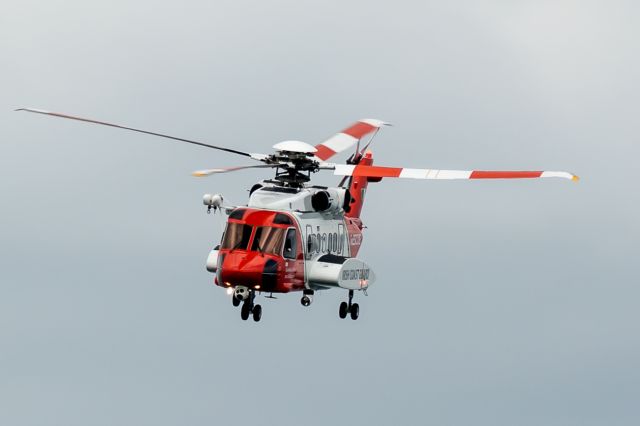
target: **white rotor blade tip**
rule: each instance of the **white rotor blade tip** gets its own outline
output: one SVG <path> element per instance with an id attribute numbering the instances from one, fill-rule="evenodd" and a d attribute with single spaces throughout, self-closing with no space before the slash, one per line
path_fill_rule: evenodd
<path id="1" fill-rule="evenodd" d="M 390 126 L 393 124 L 378 119 L 368 118 L 364 118 L 359 120 L 359 122 L 362 122 L 368 124 L 377 128 L 379 128 L 383 126 Z"/>
<path id="2" fill-rule="evenodd" d="M 194 171 L 192 174 L 193 176 L 198 177 L 205 177 L 218 172 L 222 169 L 212 169 L 210 170 L 204 170 Z"/>
<path id="3" fill-rule="evenodd" d="M 545 178 L 546 177 L 555 177 L 569 179 L 575 182 L 579 181 L 580 177 L 571 173 L 560 171 L 546 171 L 541 174 L 541 177 Z"/>

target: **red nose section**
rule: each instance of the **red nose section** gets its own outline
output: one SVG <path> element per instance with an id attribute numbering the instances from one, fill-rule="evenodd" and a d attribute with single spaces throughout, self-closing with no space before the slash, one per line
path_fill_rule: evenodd
<path id="1" fill-rule="evenodd" d="M 267 287 L 266 289 L 263 275 L 268 261 L 271 264 L 275 263 L 270 256 L 254 252 L 237 251 L 227 252 L 224 258 L 221 270 L 220 278 L 223 284 L 229 283 L 233 286 L 239 285 L 266 291 L 271 291 Z"/>
<path id="2" fill-rule="evenodd" d="M 244 286 L 261 292 L 282 293 L 304 289 L 304 257 L 302 241 L 298 225 L 289 212 L 278 212 L 241 207 L 235 210 L 229 215 L 228 224 L 221 243 L 218 258 L 215 284 L 222 287 Z"/>

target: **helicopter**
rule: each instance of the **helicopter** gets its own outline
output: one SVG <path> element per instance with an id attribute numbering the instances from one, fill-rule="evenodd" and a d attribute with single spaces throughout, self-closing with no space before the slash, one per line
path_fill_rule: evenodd
<path id="1" fill-rule="evenodd" d="M 261 321 L 263 308 L 255 299 L 264 292 L 266 298 L 275 298 L 274 294 L 301 292 L 300 304 L 311 306 L 315 292 L 332 289 L 347 290 L 347 298 L 338 307 L 339 318 L 357 320 L 360 314 L 359 304 L 353 301 L 357 291 L 365 294 L 377 278 L 370 265 L 357 257 L 363 241 L 364 226 L 361 215 L 368 185 L 386 178 L 400 178 L 434 180 L 449 180 L 563 178 L 577 181 L 579 176 L 563 171 L 519 171 L 419 169 L 373 165 L 373 155 L 369 147 L 379 131 L 390 124 L 378 119 L 361 119 L 316 146 L 290 139 L 273 145 L 274 152 L 270 154 L 250 153 L 198 141 L 91 119 L 31 108 L 20 108 L 15 111 L 24 111 L 118 128 L 200 146 L 245 157 L 256 162 L 247 165 L 199 170 L 192 173 L 196 178 L 255 168 L 273 169 L 274 175 L 255 184 L 249 190 L 249 200 L 246 206 L 226 206 L 222 194 L 205 194 L 202 199 L 208 213 L 222 211 L 228 216 L 225 230 L 219 243 L 209 252 L 206 262 L 206 270 L 214 274 L 213 284 L 225 289 L 235 307 L 240 307 L 241 320 Z M 321 171 L 331 171 L 342 178 L 335 188 L 310 184 L 312 175 Z M 333 157 L 350 149 L 354 149 L 344 164 L 327 162 Z"/>

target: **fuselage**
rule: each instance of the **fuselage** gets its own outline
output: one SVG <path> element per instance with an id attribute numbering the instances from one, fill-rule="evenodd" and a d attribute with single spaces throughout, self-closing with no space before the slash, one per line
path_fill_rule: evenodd
<path id="1" fill-rule="evenodd" d="M 323 285 L 310 279 L 310 270 L 321 261 L 333 261 L 356 257 L 362 241 L 362 225 L 360 219 L 345 216 L 344 206 L 319 212 L 308 205 L 313 194 L 327 189 L 318 187 L 295 189 L 266 186 L 254 192 L 247 207 L 239 207 L 230 212 L 224 234 L 217 252 L 215 284 L 222 287 L 242 286 L 263 292 L 280 293 L 310 289 L 321 289 Z M 272 209 L 265 206 L 288 207 L 285 209 Z"/>
<path id="2" fill-rule="evenodd" d="M 216 274 L 215 285 L 235 289 L 242 288 L 272 293 L 285 293 L 295 291 L 312 291 L 338 287 L 351 290 L 364 290 L 375 280 L 375 276 L 368 265 L 357 258 L 363 239 L 362 231 L 364 227 L 360 218 L 369 179 L 355 176 L 350 182 L 349 188 L 333 188 L 314 186 L 295 188 L 281 185 L 272 181 L 264 181 L 254 186 L 247 206 L 236 208 L 229 212 L 227 225 L 219 246 L 210 253 L 207 268 Z M 373 161 L 370 153 L 366 153 L 361 163 L 370 165 Z"/>

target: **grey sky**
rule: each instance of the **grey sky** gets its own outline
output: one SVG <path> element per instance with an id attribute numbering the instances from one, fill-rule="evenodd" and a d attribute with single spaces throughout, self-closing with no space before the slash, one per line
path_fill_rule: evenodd
<path id="1" fill-rule="evenodd" d="M 606 1 L 306 2 L 290 1 L 79 2 L 69 1 L 4 1 L 0 17 L 1 169 L 0 320 L 0 425 L 348 424 L 631 425 L 640 422 L 640 355 L 637 266 L 640 202 L 637 191 L 640 11 L 636 1 Z M 232 202 L 244 204 L 249 186 L 264 174 L 256 170 L 198 180 L 188 174 L 195 169 L 243 164 L 242 158 L 137 134 L 11 111 L 24 105 L 94 117 L 255 152 L 269 152 L 272 144 L 288 138 L 317 143 L 357 118 L 374 117 L 395 123 L 380 134 L 373 147 L 376 163 L 406 167 L 569 170 L 583 177 L 579 185 L 562 180 L 507 182 L 427 182 L 386 180 L 371 186 L 363 215 L 367 228 L 361 257 L 373 265 L 379 280 L 366 297 L 358 295 L 362 315 L 357 322 L 338 319 L 339 291 L 321 294 L 309 310 L 300 306 L 298 294 L 264 302 L 262 323 L 245 323 L 203 267 L 207 252 L 220 237 L 222 218 L 205 215 L 200 195 L 220 191 Z M 328 184 L 338 181 L 327 173 L 316 180 Z"/>

